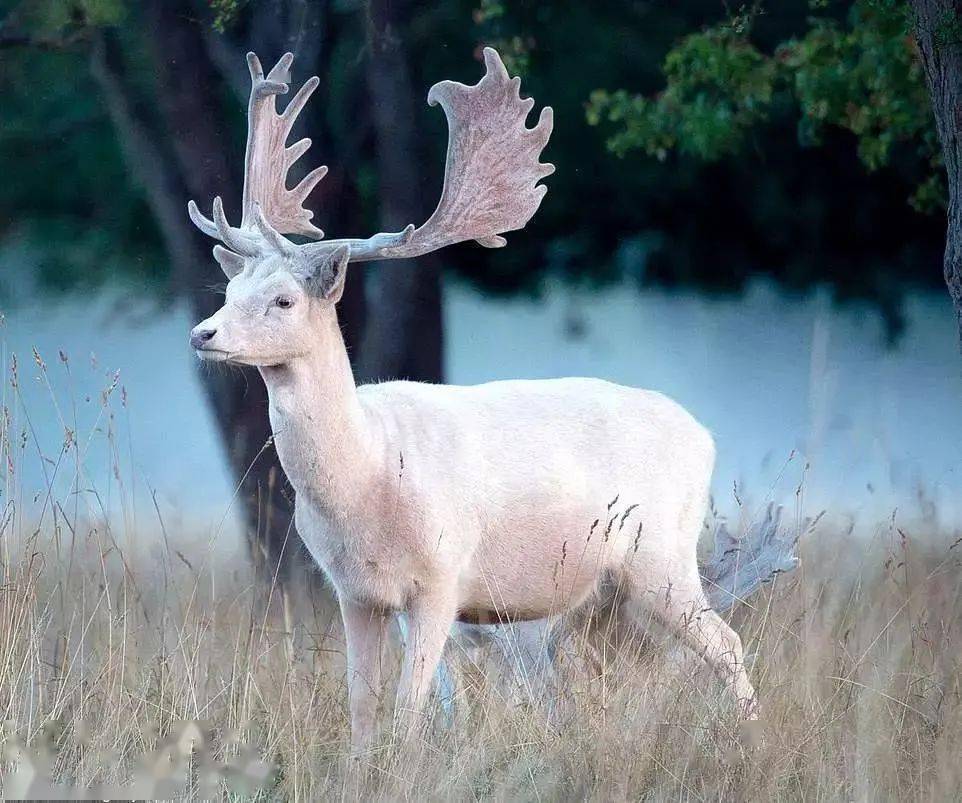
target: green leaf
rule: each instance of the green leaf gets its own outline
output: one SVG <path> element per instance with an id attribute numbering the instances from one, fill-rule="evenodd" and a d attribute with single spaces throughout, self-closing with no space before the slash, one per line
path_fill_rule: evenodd
<path id="1" fill-rule="evenodd" d="M 911 35 L 908 5 L 897 0 L 855 0 L 844 24 L 825 18 L 813 18 L 805 35 L 782 43 L 769 55 L 761 52 L 749 41 L 750 25 L 730 22 L 684 37 L 666 56 L 663 67 L 666 86 L 660 94 L 650 97 L 598 90 L 590 96 L 586 114 L 589 125 L 613 124 L 615 130 L 608 140 L 608 148 L 620 156 L 637 148 L 662 160 L 669 149 L 706 161 L 715 161 L 740 151 L 754 128 L 765 122 L 772 105 L 779 96 L 789 97 L 798 110 L 798 139 L 803 146 L 819 146 L 826 128 L 842 128 L 856 137 L 858 158 L 870 172 L 889 165 L 894 148 L 901 143 L 916 143 L 922 155 L 931 160 L 938 151 L 926 88 Z M 928 203 L 935 195 L 927 178 L 917 194 L 918 203 Z M 826 6 L 824 2 L 812 2 L 813 10 Z"/>

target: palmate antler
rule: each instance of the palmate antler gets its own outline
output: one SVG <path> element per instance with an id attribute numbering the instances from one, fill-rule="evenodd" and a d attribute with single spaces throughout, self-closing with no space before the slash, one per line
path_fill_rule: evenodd
<path id="1" fill-rule="evenodd" d="M 252 83 L 248 109 L 248 136 L 245 163 L 242 222 L 239 229 L 228 225 L 220 196 L 213 200 L 213 220 L 202 215 L 193 200 L 187 206 L 192 221 L 205 233 L 219 239 L 233 251 L 243 256 L 255 256 L 270 248 L 286 249 L 294 244 L 277 235 L 296 233 L 320 239 L 325 234 L 311 223 L 313 213 L 301 206 L 328 170 L 322 166 L 312 171 L 292 190 L 286 189 L 286 179 L 291 166 L 310 148 L 311 140 L 304 138 L 287 148 L 286 142 L 295 121 L 320 81 L 314 76 L 306 82 L 281 114 L 276 113 L 275 96 L 288 93 L 289 71 L 294 54 L 286 53 L 265 78 L 260 61 L 254 53 L 248 53 L 247 58 Z"/>
<path id="2" fill-rule="evenodd" d="M 301 234 L 319 240 L 325 235 L 310 222 L 314 214 L 302 206 L 307 197 L 328 170 L 322 166 L 310 172 L 293 190 L 285 188 L 288 169 L 310 148 L 309 138 L 287 147 L 286 142 L 296 118 L 320 81 L 314 76 L 305 83 L 282 113 L 276 113 L 275 95 L 287 93 L 292 53 L 284 55 L 266 77 L 255 54 L 247 54 L 252 83 L 248 115 L 249 124 L 241 227 L 235 228 L 227 222 L 220 197 L 214 199 L 212 219 L 202 215 L 192 200 L 187 207 L 192 220 L 203 232 L 222 241 L 233 254 L 215 247 L 215 255 L 222 265 L 235 259 L 279 253 L 313 263 L 348 245 L 351 261 L 415 257 L 459 242 L 474 240 L 487 247 L 503 247 L 503 233 L 522 228 L 536 212 L 548 188 L 537 183 L 555 170 L 552 165 L 538 162 L 553 126 L 552 109 L 545 106 L 534 129 L 524 124 L 535 102 L 520 99 L 520 78 L 510 78 L 496 50 L 484 48 L 486 73 L 473 87 L 447 80 L 434 85 L 428 93 L 428 105 L 441 105 L 450 125 L 443 191 L 436 211 L 417 230 L 412 224 L 399 233 L 380 233 L 365 239 L 339 239 L 296 245 L 283 234 Z"/>

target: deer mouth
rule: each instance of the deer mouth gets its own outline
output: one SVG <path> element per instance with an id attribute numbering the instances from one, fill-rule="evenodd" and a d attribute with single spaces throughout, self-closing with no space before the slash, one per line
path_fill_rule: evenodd
<path id="1" fill-rule="evenodd" d="M 194 348 L 196 356 L 204 361 L 217 362 L 227 362 L 231 360 L 231 353 L 222 349 L 212 348 Z"/>

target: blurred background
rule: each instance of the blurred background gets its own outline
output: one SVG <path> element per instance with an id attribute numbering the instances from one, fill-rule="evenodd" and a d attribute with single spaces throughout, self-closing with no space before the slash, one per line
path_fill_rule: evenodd
<path id="1" fill-rule="evenodd" d="M 229 218 L 238 219 L 248 80 L 244 54 L 253 48 L 269 66 L 287 49 L 295 53 L 293 85 L 317 73 L 322 82 L 298 124 L 315 144 L 294 172 L 327 163 L 331 170 L 307 204 L 328 236 L 361 236 L 424 221 L 439 197 L 447 138 L 443 115 L 424 101 L 436 80 L 478 81 L 482 45 L 496 46 L 528 95 L 555 109 L 555 131 L 544 156 L 558 167 L 538 215 L 500 251 L 465 244 L 416 261 L 352 267 L 340 315 L 359 382 L 395 377 L 466 384 L 504 378 L 591 375 L 663 391 L 681 402 L 716 434 L 719 456 L 713 499 L 718 514 L 738 521 L 773 500 L 801 519 L 827 511 L 859 530 L 891 517 L 962 527 L 962 393 L 957 324 L 942 276 L 945 224 L 944 180 L 924 81 L 900 3 L 789 0 L 750 8 L 705 0 L 549 4 L 516 0 L 442 0 L 433 3 L 325 0 L 0 0 L 0 278 L 5 368 L 19 377 L 3 394 L 25 411 L 5 424 L 9 438 L 28 431 L 38 445 L 27 476 L 37 492 L 23 504 L 43 508 L 48 485 L 115 488 L 88 505 L 92 515 L 119 518 L 129 529 L 215 535 L 224 545 L 255 543 L 254 557 L 272 567 L 284 551 L 292 498 L 270 446 L 264 387 L 254 371 L 200 367 L 186 343 L 190 327 L 218 307 L 225 279 L 185 213 L 190 197 L 208 211 L 213 195 L 223 195 Z M 64 471 L 64 441 L 80 442 Z"/>

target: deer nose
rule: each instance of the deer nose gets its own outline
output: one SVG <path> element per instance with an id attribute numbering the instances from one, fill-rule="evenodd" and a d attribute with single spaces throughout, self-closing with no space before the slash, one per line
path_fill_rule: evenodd
<path id="1" fill-rule="evenodd" d="M 191 331 L 190 340 L 190 345 L 195 349 L 200 349 L 204 348 L 205 344 L 213 338 L 216 333 L 217 329 L 196 329 Z"/>

